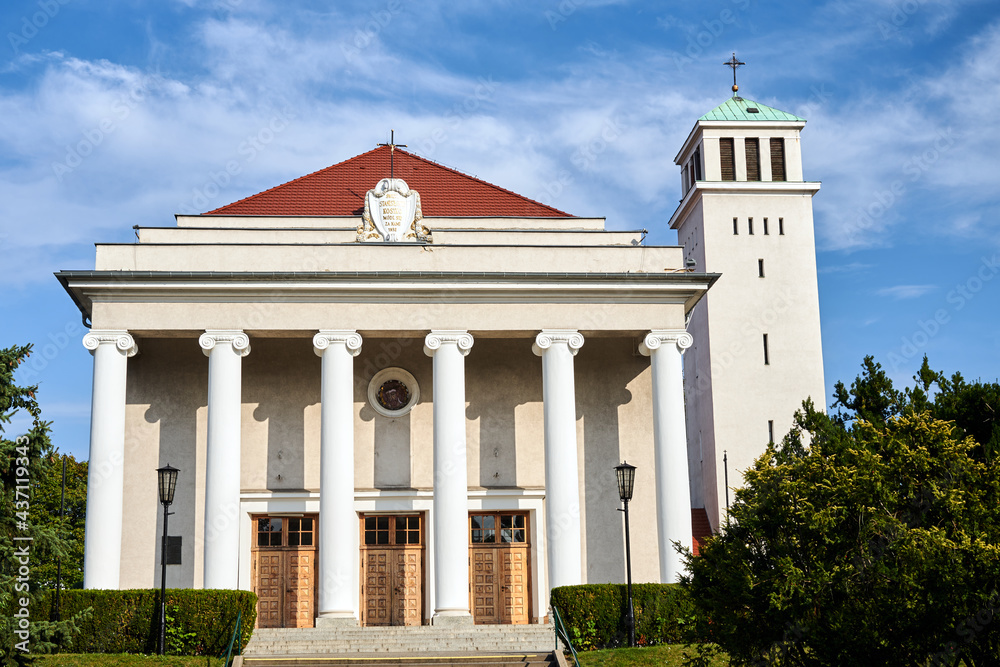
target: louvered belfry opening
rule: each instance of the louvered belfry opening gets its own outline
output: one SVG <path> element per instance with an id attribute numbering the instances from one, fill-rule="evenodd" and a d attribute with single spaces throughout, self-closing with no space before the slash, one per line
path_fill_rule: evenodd
<path id="1" fill-rule="evenodd" d="M 759 139 L 755 138 L 745 138 L 745 148 L 747 171 L 747 181 L 761 181 L 760 175 L 759 144 Z"/>
<path id="2" fill-rule="evenodd" d="M 780 138 L 770 138 L 770 155 L 771 163 L 772 181 L 786 181 L 785 166 L 785 161 L 784 140 Z"/>
<path id="3" fill-rule="evenodd" d="M 723 181 L 736 181 L 735 174 L 734 138 L 720 138 L 721 177 Z"/>

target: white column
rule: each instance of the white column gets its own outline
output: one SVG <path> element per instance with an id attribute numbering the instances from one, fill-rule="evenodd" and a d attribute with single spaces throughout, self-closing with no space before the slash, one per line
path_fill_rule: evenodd
<path id="1" fill-rule="evenodd" d="M 127 359 L 135 355 L 138 350 L 133 337 L 125 330 L 93 330 L 83 337 L 83 344 L 94 356 L 91 431 L 87 496 L 87 519 L 85 523 L 84 587 L 88 589 L 118 589 L 120 580 L 120 561 L 122 541 L 125 419 Z"/>
<path id="2" fill-rule="evenodd" d="M 433 331 L 425 337 L 424 353 L 433 358 L 433 463 L 434 473 L 433 528 L 435 608 L 431 624 L 458 624 L 473 623 L 469 608 L 468 487 L 466 444 L 465 359 L 473 344 L 473 338 L 467 331 Z"/>
<path id="3" fill-rule="evenodd" d="M 317 624 L 340 623 L 357 626 L 358 618 L 355 612 L 358 595 L 354 587 L 355 577 L 359 569 L 359 532 L 358 517 L 354 509 L 354 359 L 361 351 L 362 339 L 356 331 L 332 331 L 322 330 L 313 337 L 314 351 L 321 359 L 321 432 L 319 540 L 318 572 L 319 580 Z"/>
<path id="4" fill-rule="evenodd" d="M 209 330 L 200 336 L 199 343 L 205 355 L 209 357 L 206 473 L 205 482 L 204 589 L 237 589 L 240 557 L 239 528 L 241 446 L 241 372 L 242 358 L 250 352 L 249 338 L 244 332 L 229 330 Z"/>
<path id="5" fill-rule="evenodd" d="M 544 330 L 536 336 L 532 351 L 542 358 L 545 467 L 545 503 L 547 534 L 548 578 L 549 588 L 582 584 L 582 547 L 580 517 L 578 459 L 574 367 L 573 358 L 584 343 L 583 335 L 573 330 Z"/>
<path id="6" fill-rule="evenodd" d="M 686 331 L 652 330 L 640 346 L 640 352 L 651 359 L 658 540 L 661 583 L 674 583 L 683 572 L 684 568 L 681 556 L 674 548 L 672 542 L 677 541 L 688 549 L 692 548 L 691 507 L 682 369 L 682 352 L 692 345 L 693 339 Z"/>

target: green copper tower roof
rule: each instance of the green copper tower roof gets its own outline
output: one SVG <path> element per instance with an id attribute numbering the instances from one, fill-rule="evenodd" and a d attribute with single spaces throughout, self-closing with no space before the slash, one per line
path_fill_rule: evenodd
<path id="1" fill-rule="evenodd" d="M 698 119 L 704 121 L 792 121 L 805 122 L 804 118 L 754 102 L 754 101 L 738 97 L 733 97 Z"/>

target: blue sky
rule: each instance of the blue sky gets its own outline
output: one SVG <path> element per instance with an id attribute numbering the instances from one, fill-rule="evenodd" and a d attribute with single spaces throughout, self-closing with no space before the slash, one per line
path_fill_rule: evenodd
<path id="1" fill-rule="evenodd" d="M 0 345 L 34 342 L 36 355 L 19 373 L 19 380 L 39 384 L 43 415 L 53 421 L 56 446 L 79 457 L 87 457 L 92 364 L 77 310 L 51 274 L 60 269 L 93 269 L 95 242 L 129 242 L 133 225 L 173 225 L 173 213 L 208 210 L 368 150 L 387 138 L 391 127 L 410 150 L 580 216 L 607 216 L 609 228 L 647 228 L 652 245 L 677 242 L 666 224 L 680 196 L 680 179 L 672 159 L 696 118 L 728 98 L 731 72 L 721 64 L 734 52 L 749 64 L 740 70 L 741 95 L 808 118 L 803 140 L 805 177 L 824 182 L 815 204 L 826 384 L 855 377 L 864 354 L 874 354 L 898 382 L 908 382 L 925 352 L 936 369 L 992 380 L 1000 376 L 1000 121 L 1000 5 L 992 1 L 876 0 L 771 3 L 743 0 L 680 3 L 595 0 L 460 2 L 270 2 L 263 0 L 7 0 L 0 13 Z M 223 184 L 219 175 L 235 159 L 241 172 Z"/>

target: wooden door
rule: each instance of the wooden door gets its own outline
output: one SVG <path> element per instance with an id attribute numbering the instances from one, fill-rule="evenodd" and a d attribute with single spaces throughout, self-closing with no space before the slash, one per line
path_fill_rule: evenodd
<path id="1" fill-rule="evenodd" d="M 251 553 L 253 591 L 258 595 L 257 627 L 313 627 L 315 618 L 317 541 L 316 536 L 317 521 L 315 517 L 272 517 L 260 516 L 253 518 L 257 536 Z"/>
<path id="2" fill-rule="evenodd" d="M 362 591 L 362 625 L 369 626 L 398 625 L 421 625 L 423 621 L 423 532 L 421 515 L 390 516 L 384 515 L 367 515 L 361 517 L 363 578 Z"/>
<path id="3" fill-rule="evenodd" d="M 476 624 L 495 624 L 500 622 L 497 577 L 495 559 L 498 551 L 494 548 L 472 548 L 470 554 L 472 565 L 471 579 L 473 615 Z"/>
<path id="4" fill-rule="evenodd" d="M 282 627 L 282 596 L 281 592 L 283 587 L 282 566 L 282 554 L 278 552 L 270 552 L 258 551 L 253 554 L 254 590 L 258 596 L 257 627 L 263 628 Z"/>
<path id="5" fill-rule="evenodd" d="M 500 578 L 501 596 L 502 604 L 500 608 L 500 622 L 507 624 L 527 624 L 529 620 L 528 615 L 529 602 L 528 569 L 528 551 L 527 546 L 512 546 L 502 549 L 500 554 L 502 558 L 502 573 Z"/>
<path id="6" fill-rule="evenodd" d="M 409 626 L 422 624 L 422 553 L 419 549 L 405 548 L 395 550 L 396 564 L 393 585 L 393 624 Z"/>
<path id="7" fill-rule="evenodd" d="M 365 625 L 392 625 L 391 606 L 392 602 L 393 574 L 390 564 L 393 551 L 385 549 L 368 549 L 364 555 L 365 571 Z"/>
<path id="8" fill-rule="evenodd" d="M 316 552 L 311 550 L 295 550 L 284 553 L 285 563 L 285 571 L 286 593 L 284 611 L 284 627 L 292 627 L 296 628 L 313 627 L 315 616 L 314 609 L 315 565 L 315 558 Z"/>
<path id="9" fill-rule="evenodd" d="M 523 512 L 470 513 L 469 525 L 470 547 L 470 602 L 475 624 L 525 624 L 529 622 L 531 597 L 527 514 Z"/>

